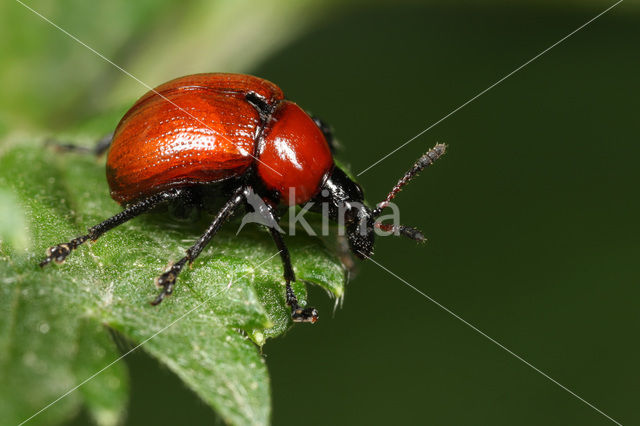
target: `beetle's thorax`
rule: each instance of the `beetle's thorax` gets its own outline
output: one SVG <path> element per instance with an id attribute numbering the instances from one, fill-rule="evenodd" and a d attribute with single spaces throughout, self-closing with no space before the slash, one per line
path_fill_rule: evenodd
<path id="1" fill-rule="evenodd" d="M 333 158 L 328 144 L 321 130 L 309 115 L 293 102 L 287 101 L 281 101 L 278 105 L 263 129 L 261 139 L 258 144 L 257 161 L 256 167 L 258 176 L 266 188 L 279 194 L 280 202 L 287 205 L 295 205 L 305 203 L 318 193 L 322 182 L 330 171 L 333 165 Z"/>

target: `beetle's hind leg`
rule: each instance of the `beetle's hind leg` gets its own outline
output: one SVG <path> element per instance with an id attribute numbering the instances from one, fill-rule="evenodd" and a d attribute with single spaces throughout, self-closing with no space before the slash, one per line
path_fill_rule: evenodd
<path id="1" fill-rule="evenodd" d="M 49 139 L 45 141 L 46 146 L 50 146 L 59 151 L 66 152 L 70 152 L 94 155 L 98 157 L 104 154 L 109 148 L 113 139 L 113 133 L 109 133 L 98 140 L 93 148 L 86 147 L 68 143 L 63 143 L 53 139 Z"/>
<path id="2" fill-rule="evenodd" d="M 39 264 L 42 268 L 53 261 L 58 264 L 63 263 L 67 256 L 74 250 L 88 240 L 95 241 L 104 233 L 153 208 L 160 204 L 179 197 L 182 195 L 183 191 L 178 189 L 173 189 L 152 195 L 137 202 L 129 206 L 119 213 L 88 229 L 87 234 L 79 236 L 68 242 L 59 244 L 48 248 L 46 252 L 46 256 Z"/>
<path id="3" fill-rule="evenodd" d="M 245 188 L 242 187 L 235 191 L 233 195 L 221 209 L 217 214 L 211 224 L 204 233 L 193 246 L 188 249 L 186 255 L 177 262 L 169 267 L 168 270 L 161 274 L 155 281 L 156 285 L 162 289 L 156 298 L 150 303 L 153 305 L 158 305 L 168 296 L 172 294 L 179 274 L 187 263 L 191 264 L 198 256 L 215 235 L 223 224 L 243 201 L 245 197 L 243 193 Z"/>

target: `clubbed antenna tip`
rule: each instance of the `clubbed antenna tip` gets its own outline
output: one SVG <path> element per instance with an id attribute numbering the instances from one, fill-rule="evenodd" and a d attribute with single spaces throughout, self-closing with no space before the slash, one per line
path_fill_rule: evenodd
<path id="1" fill-rule="evenodd" d="M 421 243 L 426 242 L 427 239 L 421 231 L 415 228 L 402 225 L 398 225 L 384 224 L 376 221 L 375 226 L 383 231 L 387 232 L 391 232 L 396 235 L 401 235 L 409 238 Z"/>

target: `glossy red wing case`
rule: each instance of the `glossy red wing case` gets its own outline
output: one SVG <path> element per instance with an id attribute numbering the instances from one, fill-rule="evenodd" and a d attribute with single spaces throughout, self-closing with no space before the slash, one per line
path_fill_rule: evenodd
<path id="1" fill-rule="evenodd" d="M 125 115 L 117 127 L 107 159 L 107 177 L 112 197 L 121 204 L 130 203 L 142 197 L 174 187 L 200 183 L 213 183 L 244 173 L 254 160 L 255 141 L 260 125 L 260 117 L 257 111 L 244 97 L 252 91 L 271 105 L 283 99 L 282 91 L 270 82 L 251 76 L 231 74 L 198 74 L 175 79 L 143 95 Z"/>

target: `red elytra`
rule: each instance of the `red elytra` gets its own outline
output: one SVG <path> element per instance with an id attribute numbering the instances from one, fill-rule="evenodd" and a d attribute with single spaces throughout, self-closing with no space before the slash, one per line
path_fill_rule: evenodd
<path id="1" fill-rule="evenodd" d="M 253 76 L 230 74 L 200 74 L 175 79 L 142 96 L 125 115 L 116 128 L 107 160 L 107 175 L 112 197 L 121 204 L 127 204 L 159 191 L 196 184 L 210 184 L 241 175 L 254 167 L 265 188 L 278 195 L 278 202 L 289 205 L 308 202 L 317 192 L 333 166 L 331 151 L 323 133 L 312 119 L 297 105 L 284 99 L 282 91 L 272 83 Z M 246 99 L 249 93 L 260 101 L 261 110 Z M 290 200 L 290 191 L 295 195 Z"/>
<path id="2" fill-rule="evenodd" d="M 123 211 L 88 229 L 87 234 L 49 248 L 41 267 L 51 262 L 62 263 L 71 252 L 88 240 L 95 240 L 111 229 L 162 204 L 191 203 L 203 206 L 212 193 L 227 200 L 204 233 L 178 262 L 173 263 L 155 281 L 162 291 L 151 304 L 157 305 L 173 292 L 177 277 L 185 265 L 194 261 L 226 221 L 240 206 L 245 205 L 263 217 L 280 254 L 284 269 L 286 303 L 291 307 L 292 321 L 314 323 L 318 317 L 316 309 L 300 307 L 290 284 L 296 280 L 289 253 L 278 227 L 281 211 L 277 207 L 312 202 L 311 211 L 320 212 L 345 225 L 348 244 L 352 253 L 363 260 L 373 255 L 374 228 L 390 231 L 423 242 L 424 236 L 414 228 L 379 223 L 376 218 L 407 182 L 445 153 L 445 145 L 439 144 L 422 156 L 394 187 L 385 200 L 372 210 L 365 205 L 362 189 L 334 164 L 330 147 L 332 137 L 328 127 L 319 120 L 311 117 L 294 103 L 285 99 L 282 90 L 272 83 L 253 76 L 234 74 L 197 74 L 172 80 L 143 95 L 123 117 L 111 138 L 102 140 L 94 152 L 99 153 L 109 148 L 106 165 L 108 181 L 112 197 L 125 207 Z M 252 205 L 253 193 L 266 202 L 263 206 Z"/>

